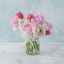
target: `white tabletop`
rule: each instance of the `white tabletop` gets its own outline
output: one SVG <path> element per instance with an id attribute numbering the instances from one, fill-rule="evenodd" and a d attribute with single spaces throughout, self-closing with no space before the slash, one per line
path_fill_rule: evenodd
<path id="1" fill-rule="evenodd" d="M 0 46 L 0 64 L 64 64 L 64 44 L 60 43 L 51 43 L 53 44 L 49 43 L 40 43 L 40 54 L 38 55 L 29 55 L 25 54 L 25 45 L 22 43 L 10 43 L 12 42 L 8 43 L 2 43 L 1 41 Z"/>

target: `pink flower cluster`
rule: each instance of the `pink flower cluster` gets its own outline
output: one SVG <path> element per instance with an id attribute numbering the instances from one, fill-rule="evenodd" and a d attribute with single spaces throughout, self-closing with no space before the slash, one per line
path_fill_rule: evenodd
<path id="1" fill-rule="evenodd" d="M 27 34 L 34 34 L 32 35 L 36 38 L 38 38 L 44 35 L 50 35 L 51 34 L 51 30 L 53 27 L 52 23 L 48 22 L 47 23 L 44 19 L 44 17 L 41 13 L 37 12 L 39 13 L 36 13 L 35 17 L 33 14 L 29 14 L 26 19 L 29 21 L 29 22 L 23 25 L 22 27 L 23 31 Z M 18 30 L 19 25 L 18 22 L 19 19 L 23 19 L 24 20 L 24 15 L 20 12 L 18 12 L 10 21 L 11 25 L 12 23 L 13 25 L 14 30 Z M 24 23 L 25 23 L 26 22 L 24 22 Z"/>
<path id="2" fill-rule="evenodd" d="M 19 28 L 18 21 L 19 19 L 23 19 L 24 17 L 24 16 L 21 12 L 17 12 L 19 13 L 15 14 L 15 16 L 11 18 L 10 23 L 13 24 L 13 28 L 14 30 L 18 30 L 19 29 L 18 26 Z"/>

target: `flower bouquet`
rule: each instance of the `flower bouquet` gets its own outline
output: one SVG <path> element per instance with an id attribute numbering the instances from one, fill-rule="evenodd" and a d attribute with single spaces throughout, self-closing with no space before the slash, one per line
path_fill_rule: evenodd
<path id="1" fill-rule="evenodd" d="M 24 15 L 20 12 L 16 13 L 14 17 L 11 18 L 10 22 L 13 26 L 13 30 L 18 31 L 16 30 L 21 30 L 22 32 L 22 36 L 26 38 L 26 42 L 25 40 L 26 46 L 26 54 L 33 55 L 39 54 L 40 50 L 40 47 L 38 39 L 41 37 L 45 36 L 46 35 L 50 35 L 51 34 L 51 30 L 53 27 L 52 23 L 50 22 L 45 21 L 44 18 L 44 17 L 41 13 L 37 12 L 36 15 L 30 14 L 29 13 L 25 19 Z"/>

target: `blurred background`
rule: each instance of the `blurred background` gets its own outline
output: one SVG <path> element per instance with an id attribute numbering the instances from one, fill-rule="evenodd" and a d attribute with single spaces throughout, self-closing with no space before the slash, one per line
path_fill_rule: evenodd
<path id="1" fill-rule="evenodd" d="M 53 31 L 52 29 L 52 34 L 48 36 L 43 36 L 45 37 L 40 38 L 40 41 L 45 42 L 64 42 L 64 0 L 0 0 L 0 42 L 23 42 L 26 40 L 22 37 L 21 36 L 21 32 L 20 31 L 16 32 L 14 31 L 11 24 L 10 23 L 10 18 L 14 16 L 16 13 L 20 11 L 21 12 L 25 15 L 25 17 L 29 14 L 31 13 L 36 14 L 34 13 L 39 12 L 43 14 L 45 18 L 45 20 L 53 23 L 54 27 Z"/>

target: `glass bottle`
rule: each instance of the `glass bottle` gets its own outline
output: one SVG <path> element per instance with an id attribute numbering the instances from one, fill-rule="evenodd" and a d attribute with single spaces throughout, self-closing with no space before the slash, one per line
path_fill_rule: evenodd
<path id="1" fill-rule="evenodd" d="M 26 42 L 26 54 L 31 55 L 38 55 L 40 51 L 40 45 L 39 41 L 35 40 L 30 40 Z"/>

